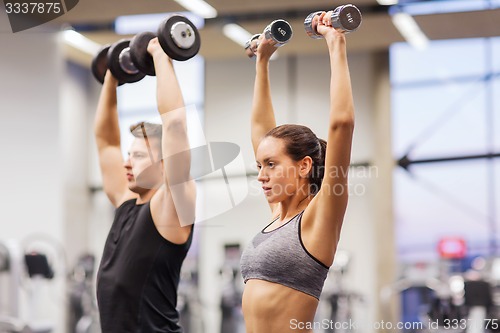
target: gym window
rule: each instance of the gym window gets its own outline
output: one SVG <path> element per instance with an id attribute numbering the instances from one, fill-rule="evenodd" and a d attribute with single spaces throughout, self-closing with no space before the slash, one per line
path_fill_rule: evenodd
<path id="1" fill-rule="evenodd" d="M 418 51 L 403 43 L 394 44 L 390 49 L 390 56 L 393 152 L 394 158 L 408 168 L 396 167 L 394 171 L 394 210 L 397 247 L 400 261 L 433 261 L 438 258 L 437 245 L 440 238 L 449 236 L 462 237 L 467 241 L 468 255 L 486 255 L 498 252 L 500 227 L 500 37 L 490 38 L 432 41 L 426 51 Z"/>

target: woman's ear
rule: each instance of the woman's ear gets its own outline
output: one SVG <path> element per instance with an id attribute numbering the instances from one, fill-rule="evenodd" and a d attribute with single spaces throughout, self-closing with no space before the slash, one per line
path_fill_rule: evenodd
<path id="1" fill-rule="evenodd" d="M 299 163 L 299 176 L 302 178 L 307 178 L 312 169 L 313 163 L 312 158 L 309 156 L 305 156 Z"/>

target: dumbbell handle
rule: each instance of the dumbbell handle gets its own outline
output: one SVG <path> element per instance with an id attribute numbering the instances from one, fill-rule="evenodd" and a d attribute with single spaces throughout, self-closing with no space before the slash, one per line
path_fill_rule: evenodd
<path id="1" fill-rule="evenodd" d="M 330 16 L 330 25 L 338 31 L 347 33 L 355 30 L 358 28 L 362 21 L 361 13 L 357 7 L 351 4 L 346 5 L 338 6 L 332 12 Z M 321 15 L 322 11 L 312 13 L 307 16 L 304 22 L 304 26 L 307 34 L 312 38 L 317 39 L 323 38 L 323 36 L 317 32 L 316 27 L 317 23 L 318 22 L 314 20 Z"/>
<path id="2" fill-rule="evenodd" d="M 275 47 L 280 47 L 286 44 L 291 38 L 293 34 L 293 31 L 290 24 L 284 20 L 280 19 L 272 22 L 264 29 L 263 33 L 265 39 L 270 40 Z M 247 55 L 251 58 L 255 56 L 255 53 L 259 43 L 259 39 L 261 36 L 261 34 L 256 34 L 251 37 L 245 44 L 245 50 Z"/>

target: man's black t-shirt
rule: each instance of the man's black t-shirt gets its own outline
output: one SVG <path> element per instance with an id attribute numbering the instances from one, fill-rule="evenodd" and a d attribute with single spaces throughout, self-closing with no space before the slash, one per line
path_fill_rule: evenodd
<path id="1" fill-rule="evenodd" d="M 160 235 L 154 224 L 150 210 L 150 204 L 136 205 L 136 199 L 125 202 L 117 208 L 115 218 L 106 242 L 97 277 L 97 295 L 102 333 L 142 333 L 153 332 L 176 333 L 182 332 L 178 324 L 179 315 L 176 309 L 178 287 L 181 267 L 192 241 L 192 231 L 186 243 L 178 245 L 168 241 Z"/>

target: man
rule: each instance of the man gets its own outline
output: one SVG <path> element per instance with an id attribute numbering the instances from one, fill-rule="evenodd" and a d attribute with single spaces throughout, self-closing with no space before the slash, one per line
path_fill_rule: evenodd
<path id="1" fill-rule="evenodd" d="M 181 332 L 176 309 L 177 291 L 181 266 L 191 243 L 194 218 L 195 185 L 189 174 L 190 159 L 183 99 L 171 60 L 163 51 L 155 37 L 148 45 L 148 51 L 153 57 L 157 78 L 157 102 L 162 124 L 140 123 L 130 128 L 135 138 L 130 148 L 127 161 L 123 161 L 121 150 L 116 95 L 117 81 L 108 70 L 102 89 L 96 113 L 95 132 L 104 190 L 113 205 L 117 208 L 115 218 L 106 242 L 97 278 L 97 297 L 103 333 L 148 332 Z"/>

